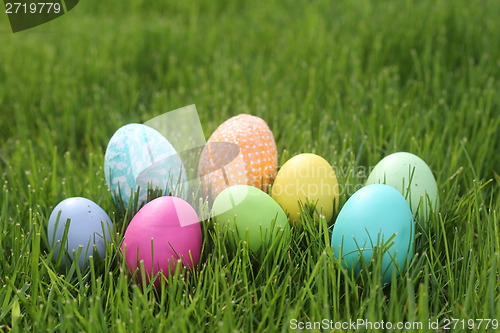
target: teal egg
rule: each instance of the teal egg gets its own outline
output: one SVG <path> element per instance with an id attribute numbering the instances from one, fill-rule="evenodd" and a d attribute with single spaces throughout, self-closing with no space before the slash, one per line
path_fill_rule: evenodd
<path id="1" fill-rule="evenodd" d="M 374 184 L 363 187 L 352 195 L 342 208 L 336 220 L 333 230 L 331 242 L 335 257 L 341 259 L 344 266 L 359 273 L 362 262 L 358 260 L 363 258 L 367 265 L 372 261 L 375 246 L 382 250 L 382 283 L 391 282 L 392 270 L 398 266 L 400 271 L 404 271 L 406 260 L 410 261 L 412 257 L 414 238 L 414 223 L 412 213 L 406 200 L 398 191 L 391 187 L 383 184 Z"/>
<path id="2" fill-rule="evenodd" d="M 139 187 L 140 188 L 138 201 L 140 206 L 147 201 L 148 188 L 162 190 L 164 195 L 171 195 L 183 198 L 187 192 L 187 174 L 181 159 L 174 148 L 167 139 L 154 129 L 142 124 L 129 124 L 122 127 L 115 132 L 108 144 L 105 155 L 104 167 L 106 182 L 115 202 L 119 209 L 126 209 L 131 199 Z"/>

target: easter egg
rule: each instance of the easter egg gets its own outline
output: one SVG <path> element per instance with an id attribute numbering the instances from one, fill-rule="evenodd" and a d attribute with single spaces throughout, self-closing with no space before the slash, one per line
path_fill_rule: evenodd
<path id="1" fill-rule="evenodd" d="M 235 236 L 236 240 L 240 240 L 247 241 L 250 250 L 256 252 L 265 244 L 269 245 L 272 240 L 277 236 L 279 231 L 283 230 L 287 235 L 290 231 L 289 223 L 284 212 L 278 204 L 268 195 L 262 191 L 254 187 L 247 185 L 236 185 L 224 189 L 216 198 L 213 204 L 212 211 L 215 220 L 227 226 L 233 230 L 236 229 Z"/>
<path id="2" fill-rule="evenodd" d="M 196 213 L 192 206 L 181 198 L 167 196 L 163 196 L 150 201 L 140 209 L 131 221 L 126 230 L 122 247 L 128 267 L 133 274 L 140 266 L 137 264 L 143 261 L 147 281 L 161 271 L 168 277 L 169 271 L 174 272 L 177 261 L 181 260 L 182 264 L 191 269 L 199 262 L 202 246 L 202 236 L 200 222 Z M 159 287 L 159 278 L 154 284 Z"/>
<path id="3" fill-rule="evenodd" d="M 275 176 L 277 168 L 277 151 L 274 136 L 265 121 L 258 117 L 246 114 L 241 114 L 227 120 L 216 129 L 209 139 L 200 157 L 198 172 L 200 177 L 203 177 L 203 184 L 204 192 L 215 198 L 224 188 L 235 185 L 250 185 L 267 192 L 271 179 Z M 225 143 L 235 143 L 240 149 L 235 158 L 221 168 L 216 165 L 219 160 L 227 160 L 233 153 L 229 145 L 227 149 L 214 149 L 212 143 Z"/>
<path id="4" fill-rule="evenodd" d="M 157 131 L 145 125 L 139 124 L 129 124 L 122 127 L 115 132 L 108 144 L 105 155 L 104 167 L 106 182 L 115 202 L 120 210 L 125 210 L 136 191 L 139 189 L 138 205 L 140 206 L 147 201 L 148 189 L 162 190 L 164 195 L 174 194 L 181 197 L 187 193 L 187 180 L 186 171 L 180 158 L 172 145 Z"/>
<path id="5" fill-rule="evenodd" d="M 316 217 L 324 217 L 327 221 L 331 220 L 334 209 L 338 208 L 339 196 L 339 186 L 335 172 L 330 164 L 323 158 L 317 155 L 308 153 L 295 156 L 286 162 L 280 169 L 274 181 L 272 188 L 272 196 L 280 205 L 287 214 L 290 221 L 293 225 L 300 225 L 301 206 L 305 208 L 306 204 L 313 205 Z"/>
<path id="6" fill-rule="evenodd" d="M 428 165 L 419 157 L 413 154 L 406 152 L 398 152 L 387 156 L 380 161 L 371 172 L 367 180 L 366 184 L 375 184 L 379 183 L 388 185 L 396 189 L 406 198 L 415 217 L 420 220 L 428 221 L 430 212 L 439 210 L 439 204 L 438 189 L 436 181 L 432 172 Z"/>
<path id="7" fill-rule="evenodd" d="M 53 253 L 54 260 L 57 260 L 61 247 L 61 243 L 63 240 L 66 224 L 69 223 L 64 250 L 65 248 L 71 260 L 77 260 L 81 270 L 88 265 L 88 259 L 90 256 L 97 257 L 94 253 L 94 247 L 101 259 L 105 257 L 105 240 L 109 241 L 113 230 L 113 224 L 111 220 L 104 210 L 91 200 L 80 197 L 75 197 L 62 200 L 53 210 L 49 218 L 47 233 L 50 248 L 56 247 Z M 66 256 L 63 252 L 61 264 L 63 268 L 66 266 Z M 74 256 L 79 252 L 79 247 L 81 247 L 80 255 L 76 258 Z"/>
<path id="8" fill-rule="evenodd" d="M 362 263 L 358 260 L 362 257 L 367 265 L 371 262 L 376 246 L 382 252 L 382 282 L 386 283 L 391 281 L 392 270 L 398 268 L 397 274 L 405 269 L 405 260 L 410 261 L 413 253 L 414 233 L 414 226 L 412 213 L 405 199 L 398 191 L 391 187 L 383 184 L 373 184 L 364 187 L 354 193 L 347 201 L 340 211 L 333 229 L 331 243 L 333 247 L 335 257 L 341 259 L 344 266 L 359 273 Z"/>

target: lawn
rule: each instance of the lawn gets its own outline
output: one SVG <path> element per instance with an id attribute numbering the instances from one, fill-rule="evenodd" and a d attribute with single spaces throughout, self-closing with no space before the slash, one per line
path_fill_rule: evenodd
<path id="1" fill-rule="evenodd" d="M 335 329 L 335 323 L 364 320 L 374 323 L 423 323 L 403 331 L 426 331 L 430 324 L 456 331 L 495 331 L 483 319 L 500 319 L 500 94 L 500 1 L 437 0 L 257 1 L 187 1 L 85 0 L 64 16 L 38 27 L 12 34 L 5 12 L 0 15 L 0 331 L 67 331 L 170 332 L 288 331 L 313 322 L 329 323 L 324 331 Z M 276 137 L 279 165 L 298 153 L 316 152 L 334 165 L 341 187 L 340 207 L 366 180 L 369 172 L 382 157 L 397 151 L 410 151 L 426 161 L 436 177 L 441 204 L 439 213 L 431 216 L 427 229 L 417 225 L 414 256 L 405 274 L 383 286 L 378 275 L 365 271 L 355 278 L 333 256 L 330 239 L 335 217 L 330 222 L 305 218 L 302 229 L 292 228 L 292 238 L 275 242 L 258 253 L 250 253 L 247 245 L 228 246 L 225 235 L 214 221 L 202 221 L 203 247 L 201 259 L 196 271 L 184 274 L 179 270 L 159 289 L 131 281 L 119 251 L 124 231 L 131 217 L 118 214 L 106 185 L 103 168 L 105 147 L 115 130 L 128 123 L 142 123 L 165 112 L 195 103 L 207 138 L 225 119 L 244 112 L 264 118 Z M 80 272 L 76 264 L 60 272 L 49 254 L 47 223 L 53 208 L 65 198 L 81 195 L 99 204 L 114 221 L 116 234 L 107 248 L 107 258 Z M 335 331 L 353 332 L 352 325 Z"/>

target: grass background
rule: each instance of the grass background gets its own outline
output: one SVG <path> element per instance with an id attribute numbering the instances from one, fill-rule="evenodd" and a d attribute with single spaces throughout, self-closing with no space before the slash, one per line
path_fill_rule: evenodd
<path id="1" fill-rule="evenodd" d="M 333 320 L 408 321 L 438 321 L 441 327 L 450 319 L 500 318 L 499 242 L 500 166 L 500 1 L 414 1 L 410 0 L 288 1 L 87 1 L 57 20 L 25 32 L 11 34 L 6 14 L 0 14 L 0 330 L 63 331 L 288 331 L 290 320 L 309 321 Z M 254 256 L 241 244 L 236 250 L 226 246 L 225 236 L 214 223 L 203 223 L 204 243 L 202 258 L 195 274 L 177 274 L 159 291 L 133 283 L 124 272 L 118 249 L 127 219 L 117 215 L 105 183 L 102 166 L 105 148 L 114 131 L 125 123 L 145 121 L 157 115 L 190 104 L 196 104 L 207 138 L 220 123 L 238 113 L 251 113 L 266 119 L 276 138 L 280 164 L 300 152 L 316 152 L 337 168 L 343 189 L 341 204 L 366 180 L 368 170 L 385 155 L 402 150 L 414 153 L 426 160 L 437 178 L 442 210 L 430 219 L 428 230 L 417 229 L 415 255 L 407 272 L 388 286 L 381 286 L 378 275 L 365 272 L 355 279 L 334 260 L 329 243 L 331 228 L 323 221 L 304 220 L 304 230 L 294 230 L 291 240 L 277 242 Z M 114 219 L 118 232 L 108 250 L 107 259 L 82 272 L 74 266 L 59 273 L 49 255 L 46 227 L 53 206 L 69 196 L 84 196 L 96 202 Z"/>

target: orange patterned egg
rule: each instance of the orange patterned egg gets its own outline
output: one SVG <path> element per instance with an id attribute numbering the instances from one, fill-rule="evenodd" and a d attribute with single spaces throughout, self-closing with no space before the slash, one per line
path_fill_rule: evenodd
<path id="1" fill-rule="evenodd" d="M 229 119 L 220 125 L 210 137 L 201 156 L 198 170 L 199 176 L 203 178 L 203 187 L 205 195 L 211 194 L 213 200 L 226 187 L 236 185 L 250 185 L 260 189 L 267 193 L 268 187 L 277 170 L 277 149 L 273 134 L 265 121 L 258 117 L 246 114 L 240 114 Z"/>

